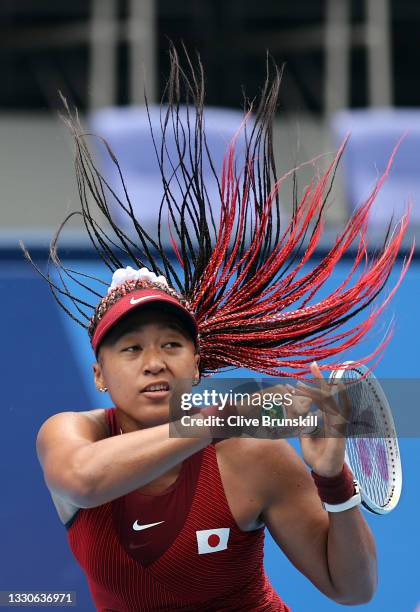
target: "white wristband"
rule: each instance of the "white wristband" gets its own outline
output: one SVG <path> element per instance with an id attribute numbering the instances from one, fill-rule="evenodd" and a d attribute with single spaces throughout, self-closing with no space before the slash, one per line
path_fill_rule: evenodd
<path id="1" fill-rule="evenodd" d="M 341 512 L 349 509 L 361 504 L 361 499 L 360 488 L 358 482 L 354 479 L 355 493 L 349 500 L 339 504 L 330 504 L 323 502 L 323 508 L 329 512 Z"/>

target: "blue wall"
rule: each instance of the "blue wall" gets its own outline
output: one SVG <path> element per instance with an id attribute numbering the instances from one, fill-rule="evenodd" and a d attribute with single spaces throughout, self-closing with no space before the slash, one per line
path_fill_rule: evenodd
<path id="1" fill-rule="evenodd" d="M 66 532 L 59 520 L 43 481 L 35 450 L 36 434 L 43 420 L 56 412 L 87 409 L 110 405 L 109 399 L 96 392 L 91 379 L 91 365 L 93 357 L 86 335 L 58 309 L 44 281 L 40 280 L 26 263 L 2 260 L 0 272 L 0 288 L 2 292 L 2 355 L 1 366 L 3 386 L 2 423 L 0 430 L 1 473 L 4 486 L 0 509 L 1 541 L 0 566 L 0 590 L 77 590 L 78 610 L 94 610 L 83 575 L 69 551 L 66 540 Z M 389 610 L 413 611 L 420 599 L 418 552 L 420 545 L 416 520 L 420 501 L 418 473 L 419 438 L 400 440 L 404 474 L 403 494 L 398 508 L 387 517 L 366 516 L 376 538 L 378 547 L 380 582 L 377 594 L 372 602 L 362 607 L 370 612 Z M 420 378 L 418 316 L 420 299 L 420 263 L 416 261 L 412 265 L 402 285 L 381 320 L 386 323 L 394 312 L 397 322 L 394 337 L 376 371 L 380 376 Z M 294 611 L 322 610 L 326 612 L 341 608 L 318 593 L 310 583 L 292 567 L 267 534 L 266 567 L 275 587 Z M 343 358 L 351 358 L 371 350 L 382 335 L 383 331 L 368 340 L 364 345 Z M 342 278 L 349 265 L 344 262 L 335 271 L 330 289 Z M 76 266 L 92 269 L 92 262 L 71 262 Z M 391 278 L 391 286 L 397 275 L 397 269 Z"/>

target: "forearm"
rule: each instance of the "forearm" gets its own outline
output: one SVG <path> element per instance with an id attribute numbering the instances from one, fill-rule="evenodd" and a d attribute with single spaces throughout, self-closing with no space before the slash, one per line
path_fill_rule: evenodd
<path id="1" fill-rule="evenodd" d="M 359 508 L 355 507 L 339 513 L 329 513 L 329 526 L 327 538 L 327 552 L 328 566 L 332 584 L 337 595 L 336 601 L 343 604 L 353 605 L 369 601 L 373 595 L 377 584 L 377 567 L 375 543 L 371 532 Z"/>
<path id="2" fill-rule="evenodd" d="M 83 488 L 86 492 L 83 500 L 83 507 L 95 507 L 110 501 L 128 493 L 152 481 L 210 443 L 212 437 L 203 435 L 193 438 L 169 438 L 169 424 L 163 424 L 158 426 L 104 439 L 80 448 L 73 457 L 72 468 L 75 477 L 80 479 L 84 484 Z"/>

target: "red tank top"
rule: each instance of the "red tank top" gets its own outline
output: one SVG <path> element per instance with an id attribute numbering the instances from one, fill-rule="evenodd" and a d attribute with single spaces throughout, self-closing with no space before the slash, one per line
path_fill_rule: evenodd
<path id="1" fill-rule="evenodd" d="M 162 495 L 154 496 L 140 494 L 136 491 L 95 508 L 81 509 L 66 526 L 70 548 L 85 573 L 96 608 L 102 612 L 166 612 L 178 610 L 184 612 L 291 612 L 270 584 L 263 567 L 264 527 L 247 533 L 239 529 L 230 511 L 221 479 L 214 445 L 210 444 L 184 461 L 178 479 Z M 114 408 L 106 411 L 112 435 L 119 435 Z"/>

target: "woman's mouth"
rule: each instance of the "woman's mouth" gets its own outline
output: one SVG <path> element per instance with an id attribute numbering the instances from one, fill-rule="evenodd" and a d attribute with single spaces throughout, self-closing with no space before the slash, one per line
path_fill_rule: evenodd
<path id="1" fill-rule="evenodd" d="M 141 394 L 148 398 L 153 399 L 162 399 L 167 397 L 170 393 L 170 388 L 168 384 L 151 384 L 144 388 L 141 392 Z"/>

